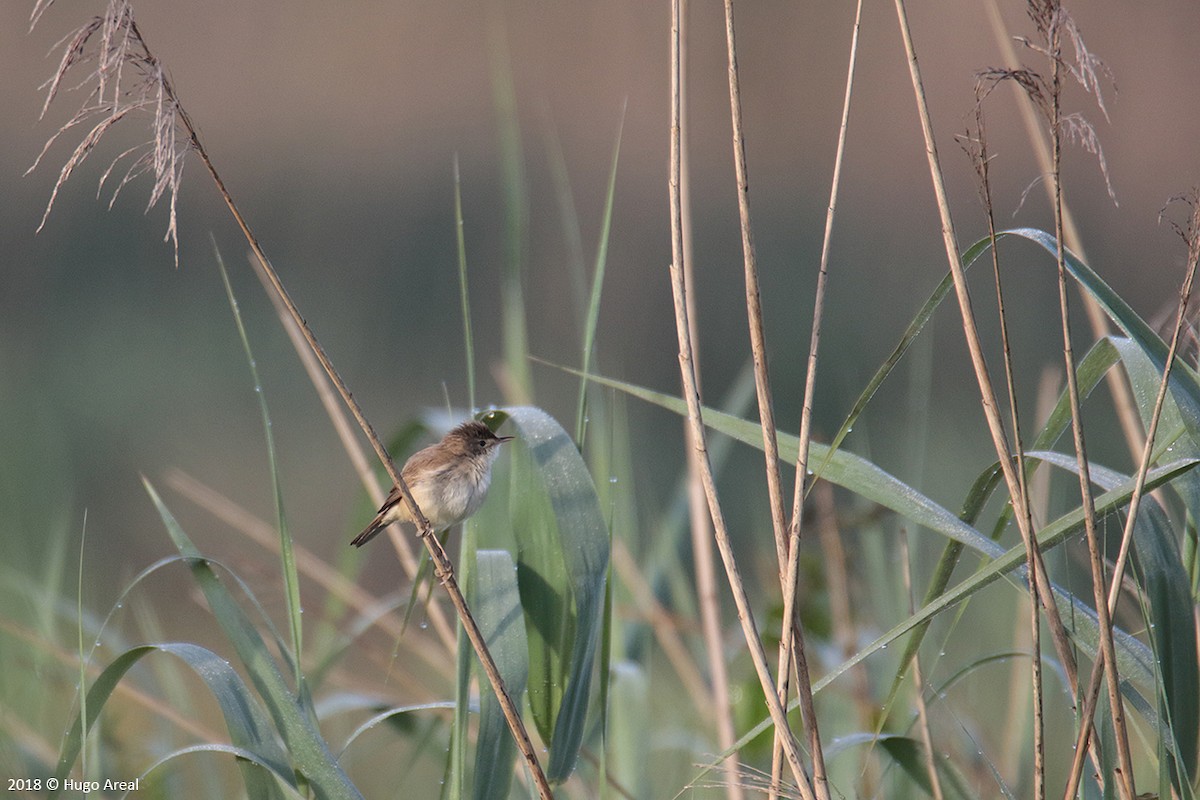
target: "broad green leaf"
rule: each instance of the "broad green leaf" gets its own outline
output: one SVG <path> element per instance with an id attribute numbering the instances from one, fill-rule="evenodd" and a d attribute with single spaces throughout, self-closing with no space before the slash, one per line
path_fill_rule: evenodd
<path id="1" fill-rule="evenodd" d="M 228 662 L 206 649 L 190 643 L 165 643 L 138 646 L 125 651 L 103 670 L 86 693 L 86 722 L 78 715 L 65 738 L 55 774 L 60 781 L 68 776 L 79 754 L 83 732 L 95 722 L 111 694 L 129 669 L 149 653 L 164 652 L 176 656 L 188 665 L 206 684 L 221 708 L 231 740 L 237 746 L 255 754 L 255 760 L 266 766 L 277 775 L 286 776 L 293 773 L 285 755 L 278 747 L 269 721 L 251 692 Z M 249 796 L 271 798 L 281 796 L 275 781 L 258 769 L 242 764 L 242 774 Z M 49 796 L 57 796 L 60 792 L 56 791 Z"/>
<path id="2" fill-rule="evenodd" d="M 927 757 L 923 743 L 911 737 L 894 735 L 880 735 L 878 739 L 878 744 L 922 790 L 932 796 L 932 785 L 927 764 Z M 969 783 L 947 759 L 933 758 L 944 797 L 968 800 L 977 796 L 967 788 Z"/>
<path id="3" fill-rule="evenodd" d="M 1160 674 L 1157 684 L 1161 689 L 1165 714 L 1161 714 L 1163 735 L 1174 736 L 1174 746 L 1167 749 L 1179 758 L 1190 783 L 1195 774 L 1200 731 L 1195 723 L 1200 717 L 1200 674 L 1197 663 L 1197 645 L 1192 602 L 1188 591 L 1187 574 L 1181 562 L 1174 532 L 1165 512 L 1154 498 L 1148 495 L 1143 498 L 1133 533 L 1133 569 L 1148 605 L 1143 611 L 1148 623 L 1148 636 Z M 1092 463 L 1090 470 L 1092 481 L 1102 488 L 1111 489 L 1129 481 L 1128 477 Z M 1074 474 L 1078 474 L 1075 458 L 1055 453 L 1030 453 L 1031 457 L 1038 457 Z"/>
<path id="4" fill-rule="evenodd" d="M 474 587 L 474 613 L 509 696 L 517 707 L 521 706 L 529 673 L 528 646 L 517 580 L 516 565 L 508 551 L 482 550 L 477 553 Z M 476 800 L 502 800 L 507 797 L 512 780 L 516 747 L 499 703 L 486 680 L 480 679 L 480 721 L 476 751 L 473 796 Z"/>
<path id="5" fill-rule="evenodd" d="M 523 442 L 517 441 L 509 445 L 511 467 L 509 512 L 517 548 L 518 581 L 522 604 L 526 617 L 530 667 L 528 694 L 533 719 L 543 741 L 550 741 L 565 688 L 562 678 L 565 674 L 569 648 L 574 636 L 575 617 L 569 580 L 558 542 L 558 533 L 553 508 L 545 488 L 541 483 L 530 449 Z"/>
<path id="6" fill-rule="evenodd" d="M 1153 364 L 1160 376 L 1164 372 L 1169 347 L 1162 340 L 1120 296 L 1089 267 L 1068 250 L 1064 252 L 1066 268 L 1086 291 L 1098 302 L 1112 320 L 1138 345 Z M 1177 404 L 1184 423 L 1192 439 L 1200 444 L 1200 382 L 1194 370 L 1177 358 L 1170 380 L 1170 391 Z M 1001 234 L 1023 237 L 1038 244 L 1053 255 L 1058 251 L 1055 237 L 1044 231 L 1028 228 L 1008 230 Z"/>
<path id="7" fill-rule="evenodd" d="M 518 549 L 517 576 L 529 640 L 530 702 L 539 732 L 551 744 L 547 779 L 559 783 L 571 775 L 582 743 L 594 663 L 600 637 L 609 548 L 608 533 L 590 474 L 572 439 L 552 417 L 535 407 L 504 408 L 519 435 L 510 450 L 512 459 L 510 511 Z"/>
<path id="8" fill-rule="evenodd" d="M 278 666 L 259 634 L 206 560 L 195 547 L 148 481 L 143 482 L 178 551 L 187 558 L 193 577 L 203 592 L 211 611 L 235 650 L 257 692 L 264 702 L 288 750 L 294 769 L 302 774 L 311 786 L 319 800 L 341 798 L 362 798 L 360 794 L 343 771 L 321 736 L 301 699 L 288 687 Z"/>
<path id="9" fill-rule="evenodd" d="M 1161 382 L 1162 373 L 1150 360 L 1142 349 L 1130 339 L 1113 336 L 1105 340 L 1120 354 L 1144 427 L 1147 425 Z M 1200 444 L 1188 436 L 1184 436 L 1184 423 L 1172 393 L 1168 392 L 1165 398 L 1155 444 L 1155 458 L 1160 459 L 1168 448 L 1173 458 L 1200 456 Z M 1200 513 L 1200 474 L 1192 473 L 1175 483 L 1173 487 L 1186 504 L 1190 513 L 1195 517 Z"/>
<path id="10" fill-rule="evenodd" d="M 489 26 L 493 101 L 497 115 L 504 204 L 504 254 L 500 293 L 504 363 L 510 391 L 515 393 L 517 402 L 531 402 L 534 392 L 529 362 L 528 336 L 522 274 L 529 231 L 529 198 L 516 96 L 507 39 L 503 31 L 497 26 Z"/>

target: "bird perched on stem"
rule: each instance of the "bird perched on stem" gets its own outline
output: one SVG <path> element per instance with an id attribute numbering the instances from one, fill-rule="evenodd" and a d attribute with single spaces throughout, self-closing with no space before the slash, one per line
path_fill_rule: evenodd
<path id="1" fill-rule="evenodd" d="M 491 468 L 501 443 L 511 440 L 512 436 L 498 436 L 486 425 L 477 421 L 468 421 L 452 429 L 440 441 L 413 454 L 404 465 L 401 475 L 416 503 L 435 531 L 445 530 L 473 515 L 485 500 L 491 477 Z M 376 515 L 362 532 L 353 539 L 351 544 L 360 548 L 393 522 L 416 522 L 398 487 L 394 486 Z"/>

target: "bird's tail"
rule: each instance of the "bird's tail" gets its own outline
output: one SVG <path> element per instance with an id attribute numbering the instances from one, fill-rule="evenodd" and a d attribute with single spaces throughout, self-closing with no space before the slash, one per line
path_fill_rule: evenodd
<path id="1" fill-rule="evenodd" d="M 382 511 L 367 525 L 368 526 L 352 540 L 351 544 L 356 547 L 361 547 L 376 536 L 390 524 L 383 521 L 384 515 Z"/>

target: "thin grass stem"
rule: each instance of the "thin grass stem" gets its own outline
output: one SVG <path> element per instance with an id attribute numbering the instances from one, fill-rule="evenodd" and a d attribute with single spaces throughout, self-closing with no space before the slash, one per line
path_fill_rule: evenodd
<path id="1" fill-rule="evenodd" d="M 988 227 L 1005 378 L 1016 456 L 1019 497 L 1013 499 L 1013 512 L 1024 518 L 1026 529 L 1034 532 L 1023 441 L 1002 281 L 990 177 L 990 156 L 983 106 L 987 88 L 977 83 L 975 113 L 975 139 L 965 142 L 979 180 L 979 189 Z M 1045 798 L 1045 757 L 1040 617 L 1037 599 L 1036 580 L 1029 581 L 1030 604 L 1028 608 L 1031 650 L 1031 697 L 1033 708 L 1034 797 L 1038 800 Z M 1042 558 L 1035 534 L 1025 538 L 1026 559 L 1032 573 Z"/>
<path id="2" fill-rule="evenodd" d="M 727 800 L 743 800 L 745 793 L 742 785 L 740 759 L 734 747 L 737 737 L 723 637 L 720 593 L 712 547 L 714 535 L 706 504 L 698 448 L 690 426 L 685 419 L 684 433 L 687 450 L 687 503 L 696 597 L 708 667 L 711 702 L 715 710 L 717 739 L 722 751 L 730 753 L 721 763 L 726 776 L 725 791 Z M 695 302 L 696 289 L 691 187 L 688 71 L 690 0 L 683 0 L 679 21 L 679 58 L 680 215 L 683 261 L 683 277 L 692 352 L 698 352 L 700 321 Z M 700 363 L 693 363 L 698 393 L 703 396 Z"/>
<path id="3" fill-rule="evenodd" d="M 303 615 L 296 565 L 293 540 L 286 520 L 273 431 L 265 395 L 234 291 L 222 256 L 213 237 L 212 243 L 221 278 L 250 370 L 264 431 L 276 514 L 281 570 L 284 581 L 287 612 L 293 654 L 294 678 L 298 692 L 304 679 L 301 663 L 303 636 Z"/>
<path id="4" fill-rule="evenodd" d="M 808 462 L 821 331 L 827 284 L 833 225 L 835 219 L 856 68 L 862 4 L 858 1 L 852 30 L 845 91 L 816 287 L 800 427 L 792 510 L 788 530 L 786 578 L 783 583 L 783 628 L 780 647 L 779 686 L 782 701 L 786 703 L 788 662 L 794 646 L 797 677 L 797 692 L 813 765 L 814 788 L 819 798 L 829 798 L 823 748 L 821 742 L 796 601 L 803 519 L 802 508 L 809 473 Z M 773 759 L 773 779 L 777 774 L 777 759 Z"/>

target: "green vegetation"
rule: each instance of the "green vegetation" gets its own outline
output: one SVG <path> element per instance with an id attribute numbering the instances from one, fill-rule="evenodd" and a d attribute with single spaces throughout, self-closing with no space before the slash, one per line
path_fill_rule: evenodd
<path id="1" fill-rule="evenodd" d="M 826 239 L 809 362 L 745 353 L 753 365 L 724 402 L 700 395 L 694 372 L 700 319 L 686 301 L 697 279 L 688 273 L 681 139 L 672 140 L 673 285 L 683 391 L 676 395 L 610 376 L 600 324 L 628 126 L 616 119 L 590 272 L 561 151 L 547 146 L 571 249 L 577 365 L 546 364 L 530 331 L 523 258 L 527 221 L 522 135 L 504 42 L 495 47 L 493 92 L 503 153 L 505 244 L 495 330 L 474 323 L 459 162 L 453 164 L 455 242 L 457 302 L 442 313 L 462 316 L 468 397 L 446 416 L 475 417 L 516 438 L 498 462 L 487 504 L 444 543 L 427 528 L 324 560 L 292 537 L 282 437 L 253 353 L 260 352 L 220 253 L 215 256 L 249 371 L 244 389 L 256 399 L 272 493 L 269 524 L 186 475 L 142 479 L 173 555 L 137 567 L 111 607 L 95 606 L 84 577 L 98 545 L 86 531 L 44 531 L 49 547 L 37 573 L 0 564 L 0 763 L 13 791 L 74 797 L 83 781 L 139 781 L 132 797 L 350 798 L 384 796 L 471 798 L 870 797 L 1195 797 L 1200 786 L 1200 666 L 1196 621 L 1200 586 L 1200 372 L 1179 345 L 1188 317 L 1182 300 L 1174 327 L 1153 328 L 1072 248 L 1060 183 L 1064 145 L 1076 141 L 1100 156 L 1094 130 L 1061 108 L 1063 83 L 1073 78 L 1100 103 L 1100 67 L 1057 2 L 1029 3 L 1039 66 L 981 72 L 974 126 L 962 141 L 978 172 L 991 234 L 965 249 L 956 241 L 934 148 L 928 158 L 942 213 L 949 269 L 898 340 L 871 342 L 888 355 L 843 410 L 828 444 L 810 433 L 814 387 L 833 367 L 809 373 L 801 435 L 773 427 L 773 378 L 819 362 L 820 323 L 844 310 L 825 303 L 824 280 L 838 278 Z M 327 416 L 369 497 L 346 513 L 345 542 L 395 475 L 395 465 L 446 421 L 433 413 L 411 421 L 384 446 L 274 270 L 165 75 L 170 53 L 152 54 L 130 6 L 115 0 L 69 42 L 48 94 L 79 80 L 97 93 L 55 137 L 94 125 L 68 160 L 54 194 L 114 124 L 137 112 L 151 112 L 153 141 L 124 155 L 128 177 L 153 176 L 152 200 L 170 198 L 169 236 L 178 246 L 175 198 L 185 153 L 200 161 L 236 221 Z M 851 432 L 928 339 L 936 312 L 955 300 L 976 372 L 947 377 L 983 399 L 992 444 L 962 461 L 983 465 L 954 509 L 859 450 Z M 1045 229 L 995 229 L 984 106 L 1000 84 L 1016 84 L 1043 125 L 1054 216 Z M 1057 277 L 1066 367 L 1035 410 L 1017 409 L 1002 280 L 1018 270 Z M 276 561 L 275 574 L 197 545 L 185 517 L 160 491 L 163 479 Z M 689 428 L 688 444 L 665 459 L 647 449 L 628 419 L 635 403 Z M 740 205 L 751 342 L 765 337 L 748 194 Z M 1179 297 L 1187 299 L 1200 252 L 1200 198 L 1185 198 L 1186 268 Z M 477 341 L 501 340 L 497 405 L 477 408 L 485 383 Z M 1084 342 L 1073 330 L 1068 295 L 1095 306 L 1109 325 Z M 663 497 L 636 490 L 641 476 L 665 462 L 678 468 L 676 491 Z M 726 5 L 736 154 L 741 136 L 732 5 Z M 1094 423 L 1093 410 L 1106 388 L 1125 426 Z M 396 577 L 386 594 L 363 588 L 380 559 Z M 970 300 L 998 308 L 999 331 L 975 325 Z M 1111 470 L 1087 452 L 1127 450 L 1129 468 Z M 673 86 L 688 39 L 674 28 Z M 918 107 L 925 111 L 915 51 L 909 54 Z M 568 401 L 542 394 L 553 380 L 570 387 Z M 262 442 L 249 441 L 229 461 L 261 455 Z M 755 473 L 736 464 L 737 450 L 754 450 Z M 365 436 L 387 471 L 379 474 L 360 444 Z M 967 436 L 929 451 L 973 447 Z M 768 495 L 757 496 L 765 452 Z"/>

